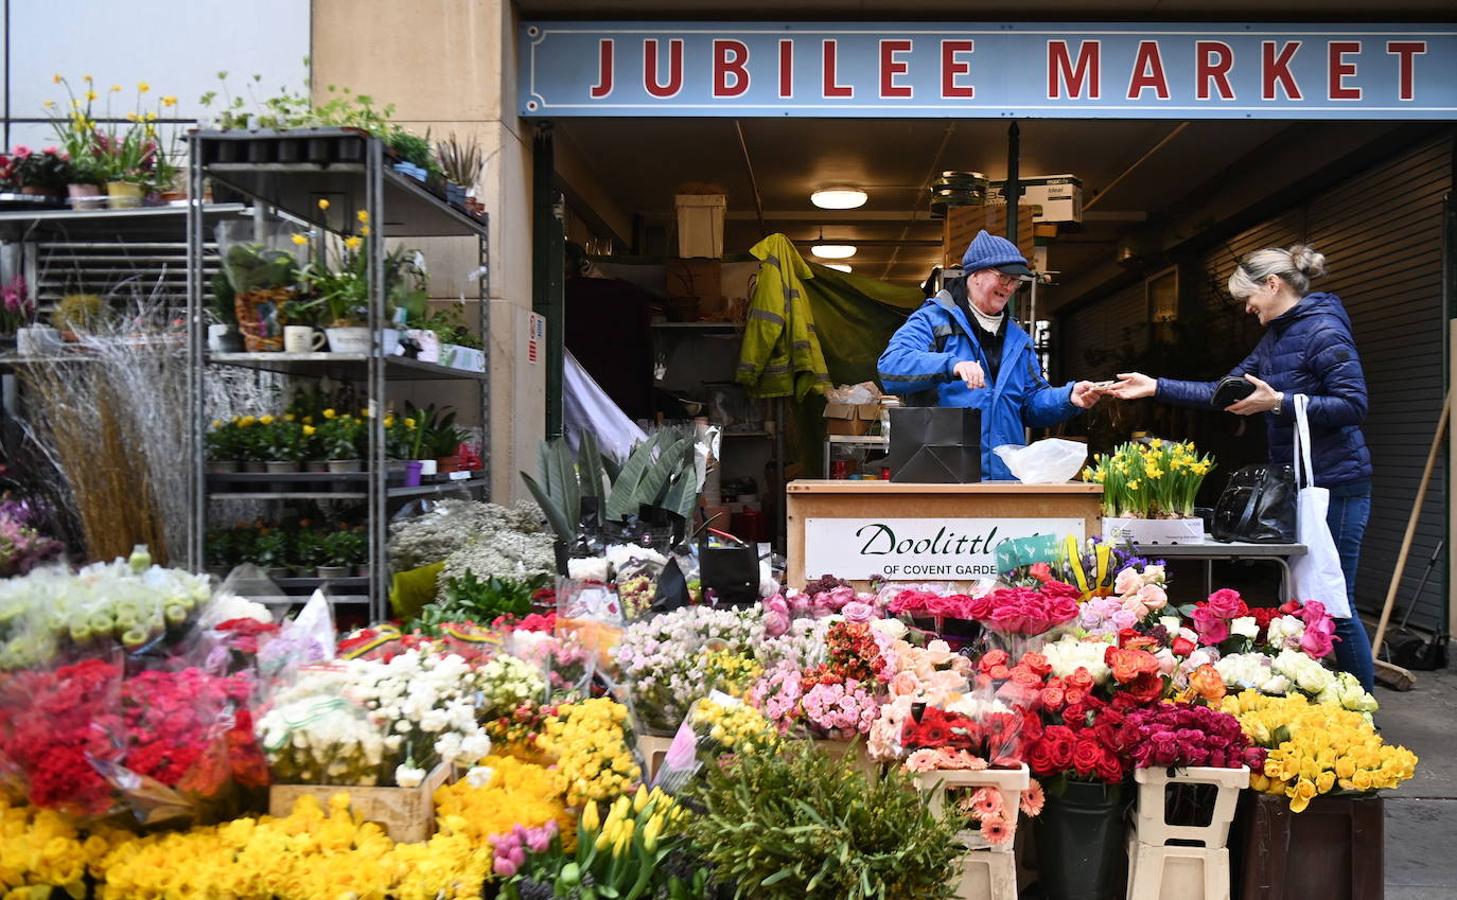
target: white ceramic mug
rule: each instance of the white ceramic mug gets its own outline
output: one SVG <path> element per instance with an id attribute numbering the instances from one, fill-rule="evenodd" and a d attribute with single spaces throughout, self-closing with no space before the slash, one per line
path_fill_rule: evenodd
<path id="1" fill-rule="evenodd" d="M 284 326 L 284 350 L 289 353 L 306 353 L 322 351 L 326 342 L 326 336 L 321 332 L 309 326 Z"/>

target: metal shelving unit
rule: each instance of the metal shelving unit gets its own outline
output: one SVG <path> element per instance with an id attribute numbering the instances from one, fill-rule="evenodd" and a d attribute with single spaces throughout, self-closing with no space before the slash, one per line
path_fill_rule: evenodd
<path id="1" fill-rule="evenodd" d="M 344 234 L 354 227 L 357 212 L 364 212 L 371 227 L 363 236 L 370 284 L 369 326 L 375 339 L 369 354 L 208 353 L 205 345 L 203 252 L 209 241 L 203 216 L 189 205 L 187 258 L 188 336 L 193 468 L 189 560 L 194 569 L 201 569 L 209 501 L 228 499 L 272 501 L 363 499 L 367 506 L 370 577 L 327 581 L 339 603 L 367 603 L 372 617 L 384 615 L 388 589 L 387 530 L 389 503 L 456 492 L 487 495 L 489 482 L 489 356 L 483 373 L 384 355 L 382 333 L 386 323 L 383 265 L 387 237 L 473 237 L 477 240 L 480 293 L 478 326 L 489 355 L 489 259 L 488 219 L 457 208 L 419 182 L 395 171 L 381 141 L 356 131 L 316 129 L 298 133 L 200 131 L 190 135 L 189 195 L 201 197 L 207 180 L 247 196 L 261 211 L 270 209 L 326 230 Z M 365 384 L 371 418 L 365 474 L 331 476 L 319 473 L 206 475 L 203 449 L 207 420 L 202 388 L 210 366 L 232 366 L 310 378 L 326 377 Z M 469 479 L 410 487 L 389 486 L 383 418 L 391 384 L 404 381 L 465 381 L 478 385 L 484 468 Z M 279 588 L 307 591 L 323 583 L 316 579 L 283 579 Z M 298 155 L 306 147 L 312 161 L 279 161 L 283 155 Z M 271 483 L 265 491 L 241 489 L 249 483 Z M 319 208 L 321 198 L 329 201 L 327 211 Z"/>

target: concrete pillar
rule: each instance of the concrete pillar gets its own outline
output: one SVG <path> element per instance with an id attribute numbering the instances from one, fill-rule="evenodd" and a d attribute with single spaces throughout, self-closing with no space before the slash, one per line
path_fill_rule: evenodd
<path id="1" fill-rule="evenodd" d="M 525 338 L 531 304 L 531 141 L 529 127 L 515 115 L 515 54 L 516 14 L 508 0 L 414 0 L 408 4 L 381 0 L 312 0 L 312 88 L 315 102 L 327 102 L 331 84 L 369 95 L 377 106 L 394 105 L 393 121 L 437 141 L 451 134 L 480 139 L 487 162 L 477 191 L 490 213 L 491 292 L 486 301 L 491 331 L 491 423 L 487 438 L 491 449 L 492 498 L 503 503 L 526 495 L 517 470 L 534 468 L 535 449 L 544 432 L 544 363 L 531 364 L 525 358 Z M 475 267 L 476 249 L 473 239 L 411 240 L 427 254 L 432 299 L 480 302 L 479 293 L 463 276 Z M 452 402 L 465 411 L 475 393 L 433 385 L 413 390 L 415 402 Z M 466 321 L 475 322 L 474 308 L 467 309 Z"/>

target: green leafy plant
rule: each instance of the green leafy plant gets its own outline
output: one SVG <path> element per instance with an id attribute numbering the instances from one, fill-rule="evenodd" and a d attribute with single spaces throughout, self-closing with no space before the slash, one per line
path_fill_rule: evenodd
<path id="1" fill-rule="evenodd" d="M 302 568 L 310 568 L 322 565 L 329 565 L 329 557 L 324 542 L 324 535 L 315 529 L 300 529 L 295 536 L 291 562 L 296 566 Z"/>
<path id="2" fill-rule="evenodd" d="M 398 126 L 393 126 L 385 138 L 388 147 L 402 159 L 423 169 L 429 174 L 444 175 L 439 162 L 435 157 L 433 147 L 429 138 L 429 131 L 422 137 L 414 134 Z"/>
<path id="3" fill-rule="evenodd" d="M 68 294 L 61 297 L 51 315 L 52 325 L 62 331 L 94 331 L 103 318 L 104 308 L 102 298 L 95 294 Z"/>
<path id="4" fill-rule="evenodd" d="M 469 329 L 463 320 L 463 303 L 452 303 L 427 316 L 420 327 L 434 332 L 442 343 L 449 343 L 476 349 L 484 349 L 484 343 L 478 335 Z"/>
<path id="5" fill-rule="evenodd" d="M 445 177 L 457 184 L 467 187 L 474 187 L 484 166 L 484 153 L 479 139 L 474 135 L 467 139 L 459 138 L 453 131 L 447 138 L 436 145 L 436 154 Z"/>
<path id="6" fill-rule="evenodd" d="M 72 182 L 73 168 L 68 159 L 54 150 L 33 151 L 25 147 L 16 147 L 8 158 L 10 178 L 18 187 L 39 189 L 53 196 L 65 193 L 66 185 Z"/>
<path id="7" fill-rule="evenodd" d="M 231 282 L 222 272 L 218 272 L 212 278 L 210 284 L 210 298 L 206 308 L 217 323 L 233 326 L 237 324 L 235 301 L 235 294 Z"/>
<path id="8" fill-rule="evenodd" d="M 236 461 L 244 458 L 243 433 L 236 420 L 228 421 L 214 420 L 205 438 L 207 457 L 210 461 Z"/>
<path id="9" fill-rule="evenodd" d="M 271 248 L 261 243 L 243 242 L 230 246 L 223 257 L 223 271 L 235 294 L 289 287 L 293 286 L 299 277 L 297 261 L 292 253 L 281 249 Z"/>
<path id="10" fill-rule="evenodd" d="M 362 531 L 351 529 L 334 531 L 323 536 L 321 542 L 324 555 L 328 562 L 321 565 L 351 566 L 367 563 L 368 536 Z"/>
<path id="11" fill-rule="evenodd" d="M 324 421 L 318 425 L 314 437 L 316 450 L 325 460 L 353 460 L 360 459 L 362 455 L 362 445 L 365 435 L 366 422 L 347 414 L 329 416 L 327 410 Z"/>
<path id="12" fill-rule="evenodd" d="M 273 568 L 286 566 L 291 552 L 289 537 L 284 530 L 277 528 L 260 531 L 253 547 L 253 557 L 251 561 L 264 568 Z"/>
<path id="13" fill-rule="evenodd" d="M 270 459 L 277 461 L 298 462 L 305 459 L 307 448 L 303 425 L 287 418 L 276 422 L 271 426 L 270 443 Z"/>
<path id="14" fill-rule="evenodd" d="M 884 777 L 865 778 L 855 771 L 853 752 L 834 760 L 807 742 L 790 742 L 777 753 L 738 755 L 729 766 L 706 766 L 707 780 L 695 794 L 704 811 L 688 824 L 689 840 L 722 881 L 737 885 L 736 896 L 770 900 L 864 900 L 871 898 L 953 898 L 955 864 L 963 852 L 954 837 L 962 824 L 956 816 L 937 818 L 910 778 L 897 767 Z"/>
<path id="15" fill-rule="evenodd" d="M 417 626 L 428 632 L 446 623 L 467 621 L 486 624 L 503 615 L 523 617 L 532 613 L 532 595 L 546 583 L 544 576 L 527 579 L 504 578 L 492 575 L 483 580 L 477 577 L 473 571 L 467 570 L 463 575 L 450 579 L 445 585 L 439 600 L 424 607 L 419 614 Z"/>

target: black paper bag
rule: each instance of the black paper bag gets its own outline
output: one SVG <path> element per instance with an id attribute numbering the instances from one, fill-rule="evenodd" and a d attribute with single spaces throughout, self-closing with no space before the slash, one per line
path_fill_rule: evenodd
<path id="1" fill-rule="evenodd" d="M 980 481 L 981 437 L 981 410 L 964 407 L 912 407 L 890 409 L 890 442 L 886 463 L 891 469 L 893 481 L 929 481 L 935 483 L 952 483 Z M 910 468 L 912 461 L 927 448 L 941 448 L 926 454 Z"/>
<path id="2" fill-rule="evenodd" d="M 713 546 L 705 539 L 699 543 L 699 561 L 701 585 L 705 591 L 712 590 L 715 596 L 714 605 L 718 607 L 754 605 L 759 601 L 759 566 L 757 546 L 749 544 L 739 546 Z"/>

